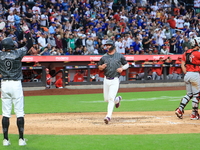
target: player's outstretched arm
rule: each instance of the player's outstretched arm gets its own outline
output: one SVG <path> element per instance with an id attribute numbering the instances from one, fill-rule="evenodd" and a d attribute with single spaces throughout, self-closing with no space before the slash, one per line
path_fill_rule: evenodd
<path id="1" fill-rule="evenodd" d="M 24 23 L 25 24 L 21 26 L 21 28 L 23 31 L 25 35 L 26 41 L 26 45 L 25 46 L 27 47 L 27 51 L 29 51 L 29 50 L 33 45 L 33 41 L 32 37 L 30 33 L 30 31 L 27 25 Z"/>

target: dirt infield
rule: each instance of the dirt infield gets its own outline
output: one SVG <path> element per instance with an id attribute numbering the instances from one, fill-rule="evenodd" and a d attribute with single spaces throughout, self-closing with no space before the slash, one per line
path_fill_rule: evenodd
<path id="1" fill-rule="evenodd" d="M 48 134 L 65 135 L 84 134 L 91 135 L 100 134 L 104 135 L 109 134 L 155 134 L 188 133 L 200 133 L 200 128 L 196 128 L 200 125 L 200 120 L 190 120 L 190 115 L 191 111 L 185 111 L 184 117 L 183 119 L 179 119 L 175 116 L 174 111 L 161 111 L 159 112 L 114 112 L 111 122 L 107 125 L 104 124 L 103 119 L 106 113 L 104 112 L 94 113 L 66 113 L 44 114 L 29 114 L 25 116 L 26 121 L 25 130 L 25 134 Z M 100 93 L 102 92 L 102 89 L 85 90 L 81 89 L 77 90 L 67 89 L 47 89 L 49 90 L 33 91 L 25 91 L 24 94 L 26 96 L 41 95 L 58 95 L 77 94 Z M 170 90 L 184 90 L 186 87 L 157 87 L 153 88 L 138 88 L 120 89 L 119 92 L 157 91 Z M 14 115 L 11 119 L 9 133 L 17 134 L 16 121 Z"/>

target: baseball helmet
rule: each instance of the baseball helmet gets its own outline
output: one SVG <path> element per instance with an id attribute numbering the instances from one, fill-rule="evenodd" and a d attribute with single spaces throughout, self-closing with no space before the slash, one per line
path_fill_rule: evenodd
<path id="1" fill-rule="evenodd" d="M 105 44 L 106 45 L 110 45 L 114 46 L 114 42 L 111 40 L 107 40 Z"/>
<path id="2" fill-rule="evenodd" d="M 199 46 L 200 48 L 200 37 L 194 37 L 196 38 L 192 39 L 191 39 L 190 43 L 191 41 L 191 46 L 194 47 L 195 46 Z"/>
<path id="3" fill-rule="evenodd" d="M 15 49 L 15 45 L 11 37 L 6 37 L 8 38 L 4 38 L 1 42 L 3 48 L 5 48 L 5 50 L 11 50 Z"/>

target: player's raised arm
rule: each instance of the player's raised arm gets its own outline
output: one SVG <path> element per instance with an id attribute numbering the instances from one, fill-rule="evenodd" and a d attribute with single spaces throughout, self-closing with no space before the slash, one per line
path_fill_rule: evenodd
<path id="1" fill-rule="evenodd" d="M 27 49 L 28 52 L 33 45 L 33 40 L 31 36 L 30 31 L 27 25 L 24 23 L 21 27 L 21 28 L 23 31 L 25 35 L 24 35 L 26 39 L 26 45 L 24 45 L 28 48 Z"/>

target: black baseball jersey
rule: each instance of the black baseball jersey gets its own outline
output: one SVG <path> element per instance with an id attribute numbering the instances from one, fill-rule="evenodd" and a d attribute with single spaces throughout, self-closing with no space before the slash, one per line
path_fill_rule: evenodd
<path id="1" fill-rule="evenodd" d="M 19 80 L 23 79 L 22 71 L 21 66 L 22 68 L 22 64 L 21 61 L 24 55 L 26 55 L 27 51 L 27 46 L 20 48 L 16 50 L 4 51 L 0 51 L 0 74 L 2 75 L 2 79 L 7 80 Z"/>
<path id="2" fill-rule="evenodd" d="M 121 74 L 117 72 L 117 69 L 121 67 L 123 65 L 127 64 L 127 62 L 124 56 L 125 55 L 123 55 L 119 53 L 115 52 L 113 55 L 105 54 L 103 56 L 98 63 L 98 66 L 103 64 L 107 64 L 107 66 L 104 70 L 104 75 L 107 77 L 111 77 L 111 78 L 115 77 L 119 77 L 120 75 Z"/>

